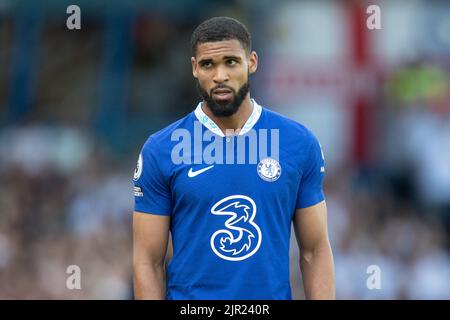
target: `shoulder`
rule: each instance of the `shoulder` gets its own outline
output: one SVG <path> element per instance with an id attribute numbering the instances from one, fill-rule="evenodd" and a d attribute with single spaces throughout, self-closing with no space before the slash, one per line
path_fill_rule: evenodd
<path id="1" fill-rule="evenodd" d="M 280 128 L 280 135 L 286 135 L 295 140 L 304 143 L 311 144 L 318 140 L 312 130 L 305 125 L 299 122 L 289 118 L 281 114 L 271 110 L 264 108 L 264 111 L 266 115 L 268 122 L 272 128 Z"/>
<path id="2" fill-rule="evenodd" d="M 187 130 L 191 126 L 192 122 L 193 113 L 191 112 L 184 117 L 174 122 L 160 130 L 150 135 L 145 142 L 142 149 L 142 153 L 146 155 L 158 151 L 158 153 L 162 152 L 170 146 L 172 142 L 172 138 L 173 132 L 179 129 Z"/>

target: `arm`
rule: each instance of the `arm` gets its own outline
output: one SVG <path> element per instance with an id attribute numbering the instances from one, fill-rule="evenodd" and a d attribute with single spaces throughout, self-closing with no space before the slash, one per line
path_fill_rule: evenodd
<path id="1" fill-rule="evenodd" d="M 161 300 L 165 299 L 166 289 L 165 259 L 168 246 L 170 217 L 166 216 L 156 215 L 141 213 L 135 211 L 133 215 L 133 258 L 134 280 L 134 291 L 135 299 L 142 299 Z"/>
<path id="2" fill-rule="evenodd" d="M 305 208 L 297 209 L 294 218 L 294 229 L 300 251 L 300 266 L 303 277 L 303 281 L 305 293 L 307 299 L 335 299 L 335 281 L 333 257 L 328 237 L 327 224 L 327 212 L 325 200 L 315 205 Z"/>

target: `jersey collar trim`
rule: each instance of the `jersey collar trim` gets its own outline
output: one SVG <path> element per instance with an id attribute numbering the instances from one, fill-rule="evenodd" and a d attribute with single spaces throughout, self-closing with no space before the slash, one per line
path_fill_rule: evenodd
<path id="1" fill-rule="evenodd" d="M 204 126 L 215 134 L 224 138 L 224 134 L 217 124 L 203 112 L 202 107 L 203 102 L 200 102 L 195 109 L 194 113 L 197 118 Z M 239 135 L 243 135 L 250 131 L 259 119 L 262 112 L 262 108 L 254 99 L 250 99 L 253 105 L 253 109 L 252 113 L 242 128 L 239 132 Z"/>

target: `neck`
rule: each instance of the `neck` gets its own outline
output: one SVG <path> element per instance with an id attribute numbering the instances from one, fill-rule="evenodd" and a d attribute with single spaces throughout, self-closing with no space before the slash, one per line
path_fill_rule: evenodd
<path id="1" fill-rule="evenodd" d="M 229 117 L 216 117 L 211 111 L 207 105 L 207 104 L 204 100 L 203 107 L 204 105 L 203 111 L 209 118 L 213 120 L 225 135 L 230 135 L 230 132 L 226 132 L 231 129 L 234 134 L 238 134 L 252 113 L 253 111 L 253 105 L 250 99 L 250 94 L 248 93 L 237 112 Z"/>

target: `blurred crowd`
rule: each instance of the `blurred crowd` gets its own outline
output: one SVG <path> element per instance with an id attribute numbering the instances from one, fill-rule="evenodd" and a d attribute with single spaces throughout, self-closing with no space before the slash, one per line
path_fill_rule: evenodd
<path id="1" fill-rule="evenodd" d="M 108 68 L 98 54 L 111 46 L 102 26 L 94 23 L 90 26 L 92 31 L 75 35 L 68 43 L 66 30 L 54 21 L 44 25 L 44 39 L 39 47 L 42 64 L 36 67 L 37 89 L 31 111 L 19 120 L 9 120 L 8 73 L 5 67 L 0 73 L 0 109 L 1 113 L 0 144 L 0 299 L 132 299 L 132 215 L 133 207 L 132 176 L 137 155 L 147 136 L 193 109 L 198 99 L 189 69 L 188 42 L 191 29 L 201 18 L 172 21 L 159 17 L 138 17 L 132 29 L 133 51 L 125 68 L 128 85 L 120 97 L 129 108 L 113 117 L 93 107 L 108 100 L 99 79 L 102 68 Z M 383 95 L 379 102 L 380 111 L 378 153 L 375 163 L 369 168 L 350 162 L 327 171 L 324 188 L 327 200 L 330 238 L 335 259 L 337 299 L 450 299 L 450 68 L 438 65 L 439 75 L 425 63 L 410 67 L 398 66 L 386 80 Z M 298 262 L 298 250 L 292 233 L 291 272 L 294 298 L 304 299 Z M 4 19 L 0 25 L 0 34 L 9 35 L 1 47 L 0 57 L 12 62 L 14 19 Z M 422 90 L 423 96 L 402 95 L 405 86 L 417 79 L 418 73 L 430 76 L 430 86 Z M 81 290 L 67 290 L 67 267 L 75 264 L 81 269 Z M 371 290 L 367 288 L 368 266 L 377 266 L 381 272 L 381 288 Z M 220 12 L 240 17 L 237 10 Z M 116 131 L 112 133 L 106 124 L 114 124 Z M 257 86 L 252 94 L 259 95 Z M 407 89 L 413 92 L 418 92 L 417 88 Z"/>
<path id="2" fill-rule="evenodd" d="M 0 220 L 0 298 L 65 299 L 78 298 L 123 299 L 132 297 L 131 284 L 132 239 L 131 226 L 132 199 L 130 169 L 111 162 L 108 152 L 93 144 L 93 139 L 71 128 L 44 128 L 36 126 L 6 130 L 1 133 L 2 146 L 7 140 L 10 147 L 1 153 Z M 81 271 L 81 290 L 67 290 L 66 281 L 69 276 L 66 272 L 69 265 L 78 265 Z"/>

